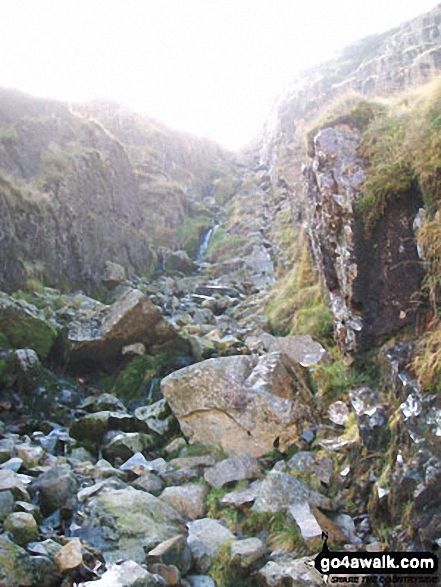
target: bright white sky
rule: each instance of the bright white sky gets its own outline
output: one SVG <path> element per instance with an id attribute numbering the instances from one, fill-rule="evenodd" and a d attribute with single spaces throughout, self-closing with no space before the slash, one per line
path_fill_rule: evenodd
<path id="1" fill-rule="evenodd" d="M 174 127 L 209 137 L 230 148 L 240 147 L 249 141 L 262 124 L 272 101 L 297 72 L 315 63 L 329 59 L 341 48 L 373 33 L 385 31 L 436 6 L 436 0 L 0 0 L 0 86 L 18 88 L 35 95 L 75 101 L 98 97 L 111 98 L 156 118 Z"/>

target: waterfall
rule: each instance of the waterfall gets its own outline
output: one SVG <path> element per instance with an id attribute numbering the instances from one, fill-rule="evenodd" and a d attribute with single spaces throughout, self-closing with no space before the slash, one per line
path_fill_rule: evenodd
<path id="1" fill-rule="evenodd" d="M 219 225 L 215 225 L 210 228 L 205 234 L 197 252 L 196 259 L 199 260 L 203 257 L 208 247 L 211 238 L 213 233 L 217 227 Z"/>

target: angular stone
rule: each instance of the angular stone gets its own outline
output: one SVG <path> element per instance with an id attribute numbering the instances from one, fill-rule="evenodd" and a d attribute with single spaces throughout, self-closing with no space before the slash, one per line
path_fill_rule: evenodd
<path id="1" fill-rule="evenodd" d="M 233 542 L 231 545 L 231 554 L 230 561 L 232 566 L 244 570 L 248 570 L 266 555 L 267 550 L 263 542 L 258 538 L 249 538 L 242 540 Z"/>
<path id="2" fill-rule="evenodd" d="M 70 346 L 70 362 L 75 363 L 87 362 L 100 363 L 115 360 L 120 360 L 122 348 L 130 344 L 141 342 L 148 348 L 155 344 L 162 344 L 176 341 L 178 337 L 173 327 L 164 319 L 156 306 L 139 290 L 130 290 L 123 294 L 112 306 L 104 308 L 88 319 L 71 323 L 68 329 L 68 338 Z"/>
<path id="3" fill-rule="evenodd" d="M 31 392 L 34 388 L 42 371 L 42 366 L 36 352 L 31 349 L 19 349 L 15 351 L 15 358 L 17 377 L 17 385 L 20 391 L 25 392 Z"/>
<path id="4" fill-rule="evenodd" d="M 125 412 L 125 407 L 121 401 L 115 396 L 109 393 L 103 393 L 96 397 L 92 396 L 87 397 L 80 405 L 79 408 L 89 412 L 114 411 L 119 412 L 117 411 Z"/>
<path id="5" fill-rule="evenodd" d="M 163 587 L 164 583 L 160 581 L 134 561 L 129 560 L 122 563 L 112 565 L 102 576 L 98 581 L 89 581 L 82 584 L 82 587 Z"/>
<path id="6" fill-rule="evenodd" d="M 322 530 L 310 508 L 308 502 L 304 501 L 305 502 L 295 503 L 289 507 L 287 511 L 290 518 L 292 518 L 299 528 L 302 538 L 306 544 L 316 543 L 315 546 L 317 546 L 322 534 Z"/>
<path id="7" fill-rule="evenodd" d="M 102 279 L 104 285 L 109 289 L 113 289 L 119 285 L 123 284 L 126 279 L 126 273 L 124 267 L 116 263 L 110 261 L 106 261 Z"/>
<path id="8" fill-rule="evenodd" d="M 151 448 L 155 445 L 155 441 L 151 435 L 135 432 L 131 433 L 123 433 L 119 434 L 106 445 L 102 449 L 103 456 L 111 462 L 118 458 L 124 461 L 130 458 L 136 453 L 140 453 L 150 447 Z"/>
<path id="9" fill-rule="evenodd" d="M 181 587 L 181 574 L 178 568 L 174 565 L 165 565 L 161 563 L 155 563 L 151 565 L 150 570 L 156 575 L 162 577 L 167 587 Z"/>
<path id="10" fill-rule="evenodd" d="M 215 583 L 211 577 L 204 575 L 190 575 L 186 577 L 186 579 L 191 587 L 216 587 Z"/>
<path id="11" fill-rule="evenodd" d="M 13 457 L 1 465 L 0 464 L 0 469 L 3 470 L 5 469 L 13 471 L 17 473 L 21 468 L 23 464 L 23 459 L 17 457 Z"/>
<path id="12" fill-rule="evenodd" d="M 28 444 L 19 444 L 21 445 L 16 445 L 15 449 L 18 456 L 22 460 L 25 467 L 29 469 L 30 468 L 36 467 L 42 464 L 44 460 L 46 454 L 41 446 L 32 446 Z"/>
<path id="13" fill-rule="evenodd" d="M 70 469 L 66 464 L 53 468 L 39 477 L 32 485 L 32 489 L 39 492 L 39 502 L 42 513 L 46 516 L 52 514 L 58 509 L 66 505 L 73 500 L 78 488 L 78 482 Z"/>
<path id="14" fill-rule="evenodd" d="M 305 503 L 327 509 L 331 507 L 330 500 L 312 489 L 291 475 L 277 471 L 271 471 L 265 478 L 260 487 L 259 494 L 252 509 L 257 511 L 274 513 L 280 511 L 286 511 L 292 504 Z"/>
<path id="15" fill-rule="evenodd" d="M 104 411 L 96 412 L 73 421 L 70 427 L 69 433 L 71 437 L 77 440 L 89 440 L 97 444 L 101 444 L 104 434 L 110 429 L 109 424 L 109 418 L 111 413 L 108 409 Z"/>
<path id="16" fill-rule="evenodd" d="M 147 431 L 152 431 L 162 436 L 172 436 L 175 431 L 179 429 L 178 425 L 175 418 L 171 412 L 169 407 L 165 399 L 162 399 L 150 405 L 137 408 L 134 413 L 135 420 L 145 426 Z"/>
<path id="17" fill-rule="evenodd" d="M 197 468 L 210 467 L 214 466 L 216 462 L 215 458 L 211 455 L 200 455 L 202 456 L 186 457 L 181 457 L 170 460 L 170 465 L 174 467 L 181 468 Z"/>
<path id="18" fill-rule="evenodd" d="M 213 467 L 205 471 L 204 476 L 205 480 L 213 487 L 219 488 L 229 483 L 241 480 L 255 478 L 261 476 L 261 470 L 257 459 L 252 458 L 245 456 L 239 456 L 237 457 L 233 457 L 220 461 Z"/>
<path id="19" fill-rule="evenodd" d="M 209 518 L 205 518 L 188 523 L 189 533 L 187 541 L 192 553 L 195 565 L 195 569 L 199 572 L 204 573 L 209 570 L 213 559 L 224 543 L 235 539 L 235 536 L 224 526 L 218 521 Z"/>
<path id="20" fill-rule="evenodd" d="M 310 335 L 299 335 L 282 337 L 278 337 L 265 333 L 261 338 L 261 340 L 269 352 L 282 352 L 289 356 L 294 361 L 298 363 L 304 367 L 308 367 L 319 362 L 324 356 L 326 351 L 321 344 L 313 340 Z"/>
<path id="21" fill-rule="evenodd" d="M 323 587 L 323 577 L 314 567 L 310 565 L 312 559 L 306 558 L 295 559 L 287 556 L 273 561 L 269 561 L 257 574 L 261 585 L 265 587 L 284 587 L 287 585 L 299 587 Z"/>
<path id="22" fill-rule="evenodd" d="M 347 422 L 349 415 L 349 410 L 347 406 L 344 402 L 340 401 L 336 401 L 329 406 L 328 411 L 329 419 L 334 423 L 343 426 Z"/>
<path id="23" fill-rule="evenodd" d="M 255 368 L 259 369 L 259 362 L 248 356 L 234 356 L 210 359 L 175 372 L 163 379 L 161 385 L 163 394 L 180 424 L 183 433 L 191 441 L 221 447 L 228 455 L 243 455 L 258 457 L 273 449 L 276 440 L 282 451 L 296 442 L 300 436 L 304 424 L 310 423 L 312 415 L 310 407 L 298 398 L 307 392 L 296 377 L 292 377 L 292 386 L 289 393 L 290 397 L 280 397 L 270 392 L 272 377 L 276 370 L 266 371 L 267 375 L 249 379 Z"/>
<path id="24" fill-rule="evenodd" d="M 164 448 L 165 453 L 168 455 L 183 448 L 187 446 L 187 442 L 184 438 L 180 437 L 175 439 L 166 446 Z"/>
<path id="25" fill-rule="evenodd" d="M 58 569 L 62 573 L 75 568 L 81 565 L 83 561 L 82 548 L 81 541 L 77 538 L 73 538 L 59 550 L 54 557 L 54 561 Z"/>
<path id="26" fill-rule="evenodd" d="M 62 580 L 62 577 L 53 561 L 48 556 L 41 556 L 32 556 L 32 561 L 35 578 L 35 582 L 34 585 L 38 585 L 38 587 L 54 587 L 60 584 Z"/>
<path id="27" fill-rule="evenodd" d="M 145 491 L 149 493 L 158 493 L 162 491 L 164 487 L 164 482 L 156 475 L 152 473 L 146 473 L 141 476 L 134 481 L 132 485 L 135 489 L 139 489 Z"/>
<path id="28" fill-rule="evenodd" d="M 25 501 L 30 501 L 30 497 L 19 475 L 13 471 L 5 469 L 7 470 L 0 470 L 0 492 L 5 491 L 10 491 L 14 496 L 17 499 Z"/>
<path id="29" fill-rule="evenodd" d="M 243 489 L 236 490 L 232 492 L 228 493 L 222 498 L 220 499 L 220 503 L 226 505 L 230 505 L 236 508 L 254 503 L 258 496 L 260 492 L 262 482 L 263 481 L 259 480 L 254 482 L 249 486 Z"/>
<path id="30" fill-rule="evenodd" d="M 199 484 L 189 484 L 173 487 L 166 487 L 159 498 L 169 504 L 185 518 L 192 520 L 202 518 L 205 512 L 205 508 L 204 499 L 208 493 L 208 489 L 206 486 Z"/>
<path id="31" fill-rule="evenodd" d="M 161 543 L 147 554 L 147 561 L 150 563 L 162 563 L 166 565 L 175 565 L 181 572 L 185 576 L 190 569 L 192 564 L 192 557 L 190 549 L 184 536 L 178 535 L 167 540 Z"/>

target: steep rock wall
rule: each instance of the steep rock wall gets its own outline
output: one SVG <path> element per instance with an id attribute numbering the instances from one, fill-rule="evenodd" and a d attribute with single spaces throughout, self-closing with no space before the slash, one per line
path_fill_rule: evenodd
<path id="1" fill-rule="evenodd" d="M 381 220 L 371 235 L 366 236 L 357 215 L 357 205 L 366 168 L 357 153 L 360 138 L 355 124 L 347 123 L 345 128 L 327 129 L 323 121 L 317 122 L 323 110 L 337 99 L 355 91 L 367 97 L 388 96 L 431 80 L 441 71 L 441 5 L 431 11 L 386 33 L 370 37 L 345 50 L 339 59 L 322 64 L 302 74 L 279 99 L 268 118 L 262 137 L 260 153 L 260 168 L 266 170 L 271 179 L 273 191 L 290 201 L 293 222 L 299 230 L 306 224 L 319 278 L 323 282 L 335 322 L 340 345 L 349 352 L 372 346 L 413 320 L 414 296 L 421 283 L 422 271 L 414 240 L 412 221 L 422 203 L 417 193 L 410 193 L 404 198 L 391 200 Z M 311 128 L 317 124 L 317 130 L 311 134 Z M 332 140 L 338 143 L 331 148 Z"/>
<path id="2" fill-rule="evenodd" d="M 366 349 L 381 342 L 402 327 L 412 323 L 415 315 L 416 301 L 415 297 L 420 287 L 423 274 L 413 233 L 413 221 L 422 203 L 418 193 L 411 192 L 404 197 L 391 199 L 382 218 L 371 233 L 366 232 L 358 212 L 358 204 L 360 197 L 360 186 L 365 176 L 365 167 L 357 152 L 361 132 L 346 126 L 322 129 L 313 140 L 314 151 L 311 161 L 304 169 L 308 201 L 307 222 L 310 239 L 328 293 L 328 297 L 334 318 L 338 342 L 345 352 L 354 352 Z"/>

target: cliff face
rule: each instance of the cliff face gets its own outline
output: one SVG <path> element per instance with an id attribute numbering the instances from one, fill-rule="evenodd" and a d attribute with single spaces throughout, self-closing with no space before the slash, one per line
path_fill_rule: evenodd
<path id="1" fill-rule="evenodd" d="M 306 225 L 315 264 L 325 287 L 339 341 L 345 351 L 363 350 L 379 343 L 401 327 L 412 322 L 415 308 L 415 296 L 420 287 L 423 274 L 412 227 L 419 208 L 423 203 L 418 188 L 412 187 L 398 198 L 391 198 L 374 229 L 367 231 L 363 225 L 358 209 L 363 183 L 368 173 L 368 163 L 360 155 L 360 140 L 365 122 L 354 116 L 347 116 L 347 106 L 355 97 L 347 92 L 357 92 L 360 100 L 392 95 L 405 89 L 415 87 L 434 78 L 441 69 L 441 5 L 432 11 L 387 33 L 367 38 L 344 51 L 341 57 L 307 72 L 280 98 L 267 122 L 260 154 L 261 165 L 268 170 L 274 190 L 290 202 L 293 221 L 299 229 Z M 332 107 L 332 117 L 327 114 Z"/>
<path id="2" fill-rule="evenodd" d="M 328 292 L 339 344 L 346 351 L 357 351 L 379 344 L 388 336 L 413 321 L 415 305 L 414 298 L 420 287 L 423 273 L 414 238 L 413 221 L 423 200 L 415 193 L 410 193 L 403 197 L 391 199 L 381 219 L 372 232 L 366 231 L 358 213 L 361 185 L 366 173 L 365 165 L 357 153 L 361 132 L 346 126 L 322 129 L 315 137 L 312 160 L 304 169 L 306 181 L 308 203 L 306 214 L 314 256 Z"/>
<path id="3" fill-rule="evenodd" d="M 129 113 L 116 119 L 109 132 L 101 123 L 73 112 L 65 104 L 35 99 L 5 90 L 0 93 L 0 228 L 2 240 L 0 270 L 0 287 L 8 292 L 23 286 L 27 278 L 35 278 L 55 286 L 82 287 L 89 291 L 99 286 L 106 261 L 118 262 L 130 273 L 142 273 L 151 267 L 155 255 L 150 245 L 164 244 L 166 240 L 178 248 L 180 244 L 176 228 L 181 226 L 192 205 L 210 193 L 212 180 L 216 175 L 215 165 L 222 166 L 227 156 L 218 148 L 207 149 L 207 145 L 183 134 L 176 138 L 162 126 L 157 132 L 150 122 Z M 103 122 L 111 121 L 110 117 L 102 115 Z"/>

